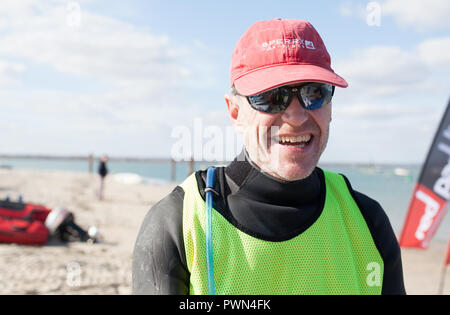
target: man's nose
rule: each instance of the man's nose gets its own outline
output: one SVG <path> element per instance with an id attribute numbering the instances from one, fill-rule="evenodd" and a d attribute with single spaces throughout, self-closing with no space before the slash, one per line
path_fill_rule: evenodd
<path id="1" fill-rule="evenodd" d="M 290 104 L 286 110 L 282 115 L 282 119 L 286 122 L 292 125 L 301 125 L 308 119 L 309 115 L 308 110 L 304 108 L 297 96 L 293 96 Z"/>

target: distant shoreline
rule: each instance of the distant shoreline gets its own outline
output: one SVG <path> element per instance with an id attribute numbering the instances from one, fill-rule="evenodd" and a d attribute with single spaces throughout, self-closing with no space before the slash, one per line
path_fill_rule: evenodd
<path id="1" fill-rule="evenodd" d="M 355 162 L 319 162 L 319 165 L 324 166 L 332 165 L 335 166 L 367 167 L 396 167 L 400 166 L 409 167 L 420 167 L 423 163 L 377 163 Z M 0 155 L 0 159 L 12 159 L 35 160 L 69 160 L 88 161 L 90 156 L 65 156 L 43 155 L 10 155 L 4 154 Z M 146 158 L 140 157 L 119 157 L 109 156 L 110 161 L 122 162 L 163 163 L 170 163 L 174 159 L 161 157 L 162 158 L 150 157 Z M 216 161 L 194 160 L 194 163 L 207 164 L 227 164 L 232 161 Z M 182 160 L 174 162 L 178 163 L 189 163 L 189 160 Z M 99 160 L 102 156 L 93 156 L 91 157 L 95 160 Z"/>

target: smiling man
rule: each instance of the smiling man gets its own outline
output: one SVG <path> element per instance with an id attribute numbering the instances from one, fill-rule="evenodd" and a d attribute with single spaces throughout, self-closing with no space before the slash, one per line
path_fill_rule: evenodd
<path id="1" fill-rule="evenodd" d="M 144 220 L 136 242 L 133 260 L 133 293 L 138 294 L 405 294 L 399 246 L 387 216 L 377 202 L 363 194 L 353 190 L 346 177 L 318 168 L 317 163 L 327 144 L 331 119 L 332 98 L 336 87 L 347 88 L 347 82 L 332 71 L 330 57 L 320 36 L 312 25 L 307 21 L 277 19 L 254 23 L 237 42 L 232 58 L 231 71 L 231 93 L 225 97 L 229 115 L 237 132 L 243 135 L 245 148 L 228 166 L 196 172 L 151 209 Z"/>

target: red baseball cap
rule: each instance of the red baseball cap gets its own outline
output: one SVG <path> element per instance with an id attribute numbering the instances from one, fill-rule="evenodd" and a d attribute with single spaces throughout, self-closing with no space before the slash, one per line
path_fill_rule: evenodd
<path id="1" fill-rule="evenodd" d="M 320 36 L 316 30 L 309 22 L 300 20 L 292 20 L 273 19 L 268 21 L 259 21 L 252 25 L 239 40 L 233 53 L 231 67 L 231 87 L 233 83 L 238 92 L 243 95 L 252 95 L 280 86 L 297 82 L 322 82 L 345 88 L 349 85 L 343 78 L 335 74 L 331 66 L 331 60 L 326 48 Z"/>

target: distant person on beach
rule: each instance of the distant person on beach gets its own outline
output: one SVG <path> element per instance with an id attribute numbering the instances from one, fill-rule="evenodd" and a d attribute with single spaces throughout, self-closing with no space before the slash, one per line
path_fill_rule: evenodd
<path id="1" fill-rule="evenodd" d="M 107 176 L 108 172 L 107 164 L 108 158 L 105 154 L 101 159 L 99 164 L 98 173 L 100 177 L 100 181 L 99 188 L 98 196 L 99 200 L 103 200 L 104 196 L 104 185 L 105 177 Z"/>
<path id="2" fill-rule="evenodd" d="M 346 176 L 316 167 L 327 144 L 331 119 L 332 98 L 337 87 L 346 88 L 348 83 L 332 70 L 330 56 L 320 36 L 314 27 L 307 21 L 274 19 L 253 24 L 239 40 L 232 55 L 230 93 L 225 98 L 229 116 L 237 132 L 243 135 L 244 149 L 227 167 L 211 168 L 193 173 L 167 196 L 152 207 L 144 219 L 136 241 L 133 257 L 132 285 L 134 294 L 218 294 L 235 295 L 310 294 L 405 294 L 400 247 L 387 216 L 378 202 L 352 188 Z M 212 207 L 208 204 L 212 195 Z"/>

